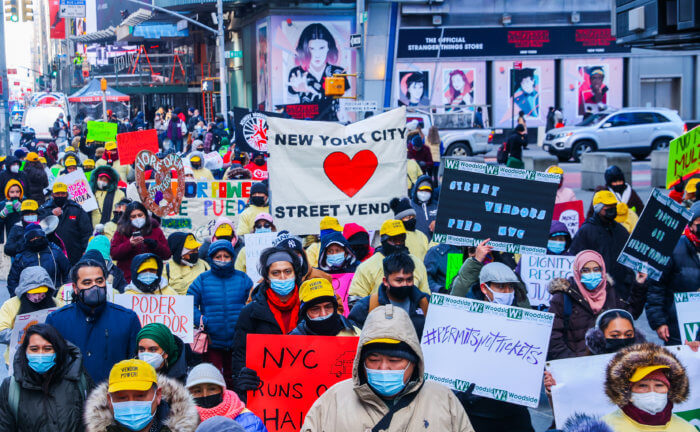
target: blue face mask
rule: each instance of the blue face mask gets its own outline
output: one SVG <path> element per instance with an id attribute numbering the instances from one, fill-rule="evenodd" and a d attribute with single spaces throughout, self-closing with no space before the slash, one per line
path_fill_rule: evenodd
<path id="1" fill-rule="evenodd" d="M 151 412 L 151 408 L 155 395 L 151 401 L 138 401 L 116 402 L 112 401 L 115 421 L 133 431 L 139 431 L 145 428 L 150 422 L 154 416 Z"/>
<path id="2" fill-rule="evenodd" d="M 270 279 L 270 286 L 273 291 L 280 296 L 285 296 L 289 294 L 293 291 L 295 286 L 295 281 L 293 277 L 289 279 L 282 280 L 278 279 Z"/>
<path id="3" fill-rule="evenodd" d="M 255 233 L 268 233 L 272 232 L 271 228 L 260 227 L 255 229 Z"/>
<path id="4" fill-rule="evenodd" d="M 153 283 L 158 279 L 158 275 L 153 273 L 148 272 L 144 272 L 139 274 L 138 273 L 137 279 L 142 283 L 148 286 L 149 286 Z"/>
<path id="5" fill-rule="evenodd" d="M 345 255 L 344 251 L 336 254 L 328 254 L 326 257 L 326 261 L 328 265 L 335 267 L 339 267 L 344 263 L 345 259 Z"/>
<path id="6" fill-rule="evenodd" d="M 405 387 L 404 380 L 404 376 L 406 369 L 400 370 L 377 370 L 366 368 L 368 383 L 374 390 L 382 396 L 389 397 L 396 395 Z"/>
<path id="7" fill-rule="evenodd" d="M 29 367 L 33 369 L 36 373 L 42 374 L 48 371 L 55 365 L 55 360 L 56 356 L 55 352 L 50 354 L 26 354 L 27 359 Z"/>
<path id="8" fill-rule="evenodd" d="M 565 251 L 566 246 L 566 242 L 564 241 L 549 240 L 547 244 L 547 247 L 549 251 L 555 254 L 560 254 Z"/>
<path id="9" fill-rule="evenodd" d="M 591 291 L 597 288 L 602 280 L 602 274 L 599 272 L 595 272 L 591 273 L 581 274 L 581 281 L 587 290 Z"/>

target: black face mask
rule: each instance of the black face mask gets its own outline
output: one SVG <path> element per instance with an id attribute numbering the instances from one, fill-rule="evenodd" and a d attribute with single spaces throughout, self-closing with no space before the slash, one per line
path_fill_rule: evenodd
<path id="1" fill-rule="evenodd" d="M 102 287 L 95 285 L 87 289 L 80 290 L 78 296 L 78 300 L 88 307 L 93 308 L 100 306 L 106 302 L 106 287 Z"/>
<path id="2" fill-rule="evenodd" d="M 45 249 L 48 245 L 48 240 L 44 237 L 38 237 L 33 239 L 28 242 L 27 247 L 32 251 L 37 252 Z"/>
<path id="3" fill-rule="evenodd" d="M 197 163 L 191 163 L 191 167 L 196 170 L 200 168 L 201 166 L 201 164 Z"/>
<path id="4" fill-rule="evenodd" d="M 67 197 L 54 197 L 53 200 L 56 206 L 61 207 L 63 207 L 67 201 Z"/>
<path id="5" fill-rule="evenodd" d="M 197 406 L 201 408 L 210 409 L 215 407 L 222 403 L 223 399 L 223 393 L 218 393 L 212 395 L 194 398 L 194 401 Z"/>
<path id="6" fill-rule="evenodd" d="M 183 260 L 192 264 L 196 263 L 198 261 L 199 257 L 198 251 L 193 253 L 189 253 L 191 254 L 186 258 Z"/>
<path id="7" fill-rule="evenodd" d="M 223 240 L 230 241 L 232 240 L 232 236 L 217 236 L 217 240 Z"/>
<path id="8" fill-rule="evenodd" d="M 624 183 L 620 185 L 613 185 L 609 187 L 615 192 L 619 194 L 621 194 L 625 191 L 626 187 L 627 187 L 625 183 Z"/>
<path id="9" fill-rule="evenodd" d="M 609 222 L 613 222 L 617 216 L 617 209 L 615 208 L 607 208 L 603 213 L 603 218 Z"/>
<path id="10" fill-rule="evenodd" d="M 395 245 L 391 244 L 387 241 L 381 241 L 382 248 L 382 252 L 385 257 L 397 253 L 409 253 L 408 248 L 404 245 Z"/>
<path id="11" fill-rule="evenodd" d="M 387 290 L 390 295 L 394 298 L 399 300 L 403 300 L 407 298 L 413 290 L 413 286 L 388 286 Z"/>
<path id="12" fill-rule="evenodd" d="M 113 212 L 113 216 L 114 214 L 112 221 L 116 223 L 117 223 L 123 214 L 123 212 Z"/>
<path id="13" fill-rule="evenodd" d="M 354 254 L 358 260 L 362 261 L 368 255 L 369 251 L 369 246 L 365 244 L 366 245 L 351 245 L 351 248 Z"/>
<path id="14" fill-rule="evenodd" d="M 407 231 L 411 231 L 411 232 L 415 231 L 417 222 L 417 219 L 414 218 L 407 221 L 403 221 L 404 226 Z"/>
<path id="15" fill-rule="evenodd" d="M 262 196 L 252 196 L 250 199 L 251 204 L 258 207 L 262 207 L 265 206 L 266 202 L 266 197 Z"/>
<path id="16" fill-rule="evenodd" d="M 263 159 L 259 159 L 257 158 L 253 160 L 254 164 L 255 164 L 259 166 L 263 166 L 265 164 L 265 160 Z"/>
<path id="17" fill-rule="evenodd" d="M 307 318 L 305 321 L 307 326 L 315 335 L 326 336 L 336 336 L 345 327 L 340 317 L 336 312 L 323 320 L 319 320 L 315 321 Z"/>
<path id="18" fill-rule="evenodd" d="M 615 339 L 607 338 L 605 340 L 605 353 L 614 353 L 624 348 L 634 344 L 635 337 L 630 338 Z"/>

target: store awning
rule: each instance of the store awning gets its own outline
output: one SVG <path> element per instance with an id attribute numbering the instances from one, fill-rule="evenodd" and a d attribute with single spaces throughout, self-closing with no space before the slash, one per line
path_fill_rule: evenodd
<path id="1" fill-rule="evenodd" d="M 100 83 L 100 79 L 94 78 L 86 85 L 68 98 L 69 102 L 74 103 L 85 103 L 98 102 L 102 100 L 102 93 Z M 110 87 L 107 87 L 106 94 L 108 102 L 127 102 L 131 99 L 129 96 Z"/>

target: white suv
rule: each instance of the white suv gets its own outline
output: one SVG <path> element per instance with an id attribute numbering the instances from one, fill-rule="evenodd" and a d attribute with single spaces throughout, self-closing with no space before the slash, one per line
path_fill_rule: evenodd
<path id="1" fill-rule="evenodd" d="M 571 157 L 578 163 L 583 153 L 596 151 L 625 152 L 631 153 L 636 159 L 644 159 L 654 150 L 668 148 L 670 142 L 688 130 L 676 111 L 664 108 L 625 108 L 617 110 L 609 110 L 593 114 L 577 125 L 548 130 L 543 145 L 543 149 L 556 156 L 561 161 L 568 161 Z"/>

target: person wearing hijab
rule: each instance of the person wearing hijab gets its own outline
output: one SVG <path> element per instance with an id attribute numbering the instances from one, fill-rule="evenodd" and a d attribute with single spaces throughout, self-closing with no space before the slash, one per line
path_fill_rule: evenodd
<path id="1" fill-rule="evenodd" d="M 137 335 L 137 345 L 138 359 L 144 361 L 149 364 L 159 373 L 176 380 L 184 384 L 187 374 L 186 352 L 184 344 L 180 338 L 173 335 L 169 328 L 163 324 L 159 323 L 150 323 L 143 327 Z"/>
<path id="2" fill-rule="evenodd" d="M 82 421 L 85 400 L 94 385 L 82 365 L 82 354 L 77 347 L 64 339 L 55 328 L 46 324 L 37 324 L 28 328 L 14 358 L 13 376 L 5 378 L 0 388 L 0 398 L 3 402 L 0 406 L 0 431 L 41 431 L 82 432 L 84 428 Z"/>
<path id="3" fill-rule="evenodd" d="M 193 234 L 185 232 L 174 232 L 168 238 L 168 244 L 172 254 L 172 258 L 167 263 L 165 268 L 169 286 L 173 289 L 180 295 L 186 295 L 189 287 L 196 278 L 201 274 L 210 269 L 210 265 L 200 254 L 201 243 L 196 240 Z"/>
<path id="4" fill-rule="evenodd" d="M 219 416 L 231 419 L 244 428 L 246 432 L 267 432 L 266 428 L 259 417 L 246 408 L 245 404 L 234 391 L 228 390 L 223 376 L 217 367 L 209 363 L 201 363 L 193 368 L 187 377 L 186 386 L 193 398 L 201 421 L 205 422 L 214 417 Z"/>
<path id="5" fill-rule="evenodd" d="M 638 272 L 628 298 L 622 298 L 616 290 L 613 282 L 608 277 L 604 260 L 600 254 L 591 250 L 585 250 L 577 253 L 572 267 L 573 275 L 570 279 L 554 278 L 548 287 L 552 295 L 549 311 L 555 315 L 549 348 L 548 359 L 557 359 L 583 356 L 587 354 L 585 335 L 588 330 L 594 326 L 599 315 L 609 309 L 625 309 L 636 319 L 641 315 L 646 298 L 646 275 Z"/>
<path id="6" fill-rule="evenodd" d="M 689 381 L 684 367 L 671 351 L 652 343 L 645 343 L 628 347 L 618 352 L 609 363 L 606 371 L 605 392 L 610 400 L 619 408 L 602 418 L 615 432 L 657 431 L 680 432 L 696 432 L 694 426 L 672 412 L 674 406 L 686 400 L 689 394 Z"/>

